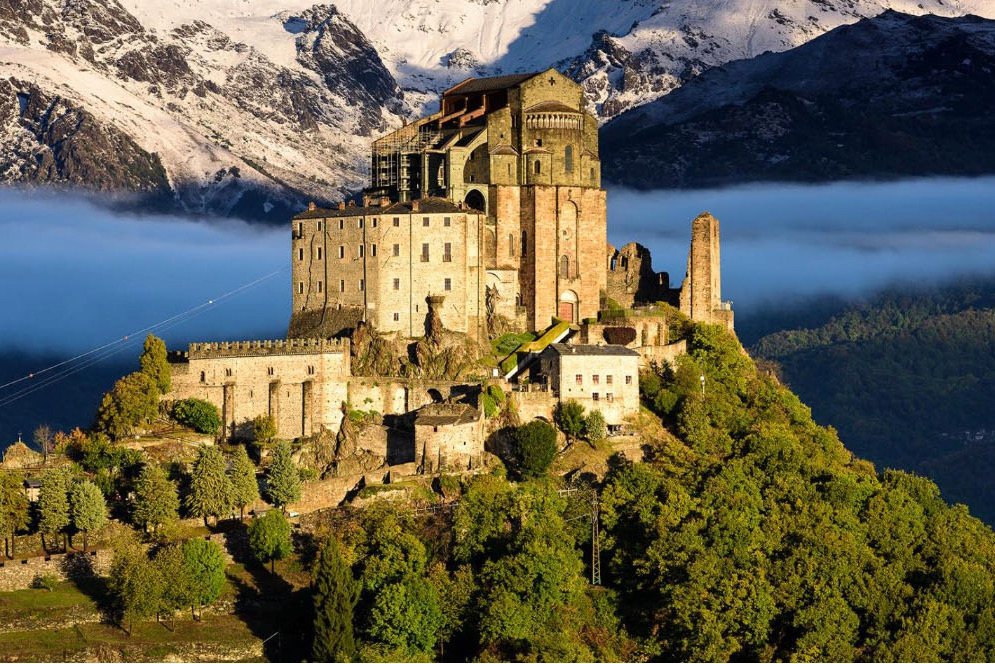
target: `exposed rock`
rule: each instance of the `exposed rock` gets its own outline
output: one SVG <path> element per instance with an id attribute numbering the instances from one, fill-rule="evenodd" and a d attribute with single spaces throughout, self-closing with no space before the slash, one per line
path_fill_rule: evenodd
<path id="1" fill-rule="evenodd" d="M 2 462 L 0 462 L 0 466 L 7 470 L 14 470 L 40 466 L 44 458 L 42 454 L 30 449 L 25 443 L 18 441 L 8 447 L 4 453 Z"/>

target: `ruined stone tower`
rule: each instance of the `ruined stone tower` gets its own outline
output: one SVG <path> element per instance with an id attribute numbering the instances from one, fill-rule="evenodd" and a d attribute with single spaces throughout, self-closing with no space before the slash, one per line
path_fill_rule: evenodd
<path id="1" fill-rule="evenodd" d="M 697 216 L 692 223 L 692 238 L 688 260 L 686 277 L 680 292 L 680 310 L 691 319 L 697 321 L 722 324 L 732 332 L 733 326 L 733 314 L 730 302 L 721 301 L 720 237 L 719 221 L 707 211 Z"/>

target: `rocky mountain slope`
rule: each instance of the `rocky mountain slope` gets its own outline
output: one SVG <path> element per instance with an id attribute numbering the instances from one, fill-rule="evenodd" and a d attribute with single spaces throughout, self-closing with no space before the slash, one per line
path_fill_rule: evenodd
<path id="1" fill-rule="evenodd" d="M 736 59 L 795 47 L 833 28 L 888 9 L 955 16 L 973 12 L 995 18 L 995 7 L 987 0 L 542 0 L 342 0 L 334 5 L 295 0 L 0 0 L 0 79 L 6 81 L 0 113 L 0 180 L 17 184 L 53 184 L 132 193 L 139 201 L 191 212 L 278 219 L 310 198 L 330 201 L 363 186 L 369 139 L 432 108 L 440 90 L 465 77 L 560 67 L 584 85 L 593 110 L 606 119 L 667 94 L 704 71 Z M 68 146 L 47 128 L 49 120 L 80 117 Z M 55 103 L 53 117 L 41 110 Z"/>
<path id="2" fill-rule="evenodd" d="M 603 129 L 605 176 L 613 182 L 644 188 L 709 185 L 756 180 L 826 180 L 913 175 L 972 175 L 995 172 L 995 118 L 989 113 L 995 102 L 995 21 L 975 17 L 949 18 L 888 13 L 837 29 L 790 51 L 734 62 L 709 71 L 668 96 L 618 117 Z"/>

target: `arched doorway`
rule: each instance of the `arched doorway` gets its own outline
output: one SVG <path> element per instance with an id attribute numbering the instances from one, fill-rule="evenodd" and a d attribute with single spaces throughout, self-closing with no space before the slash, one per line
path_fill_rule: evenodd
<path id="1" fill-rule="evenodd" d="M 560 296 L 558 308 L 558 317 L 563 320 L 572 323 L 576 322 L 579 301 L 576 293 L 572 290 L 566 290 Z"/>
<path id="2" fill-rule="evenodd" d="M 472 209 L 482 212 L 486 212 L 486 202 L 484 196 L 479 190 L 473 189 L 468 192 L 465 198 L 466 205 Z"/>

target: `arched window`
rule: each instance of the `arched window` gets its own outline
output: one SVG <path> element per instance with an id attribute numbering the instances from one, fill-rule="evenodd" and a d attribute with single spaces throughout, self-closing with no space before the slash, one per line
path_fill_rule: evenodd
<path id="1" fill-rule="evenodd" d="M 572 172 L 573 162 L 573 149 L 571 145 L 566 145 L 564 153 L 564 167 L 566 172 Z"/>
<path id="2" fill-rule="evenodd" d="M 534 163 L 534 173 L 538 175 L 539 174 L 541 174 L 541 162 L 537 159 Z"/>
<path id="3" fill-rule="evenodd" d="M 527 231 L 523 230 L 521 233 L 521 256 L 523 257 L 527 256 Z"/>
<path id="4" fill-rule="evenodd" d="M 569 278 L 569 259 L 567 255 L 562 255 L 560 262 L 560 269 L 561 277 L 565 278 Z"/>

